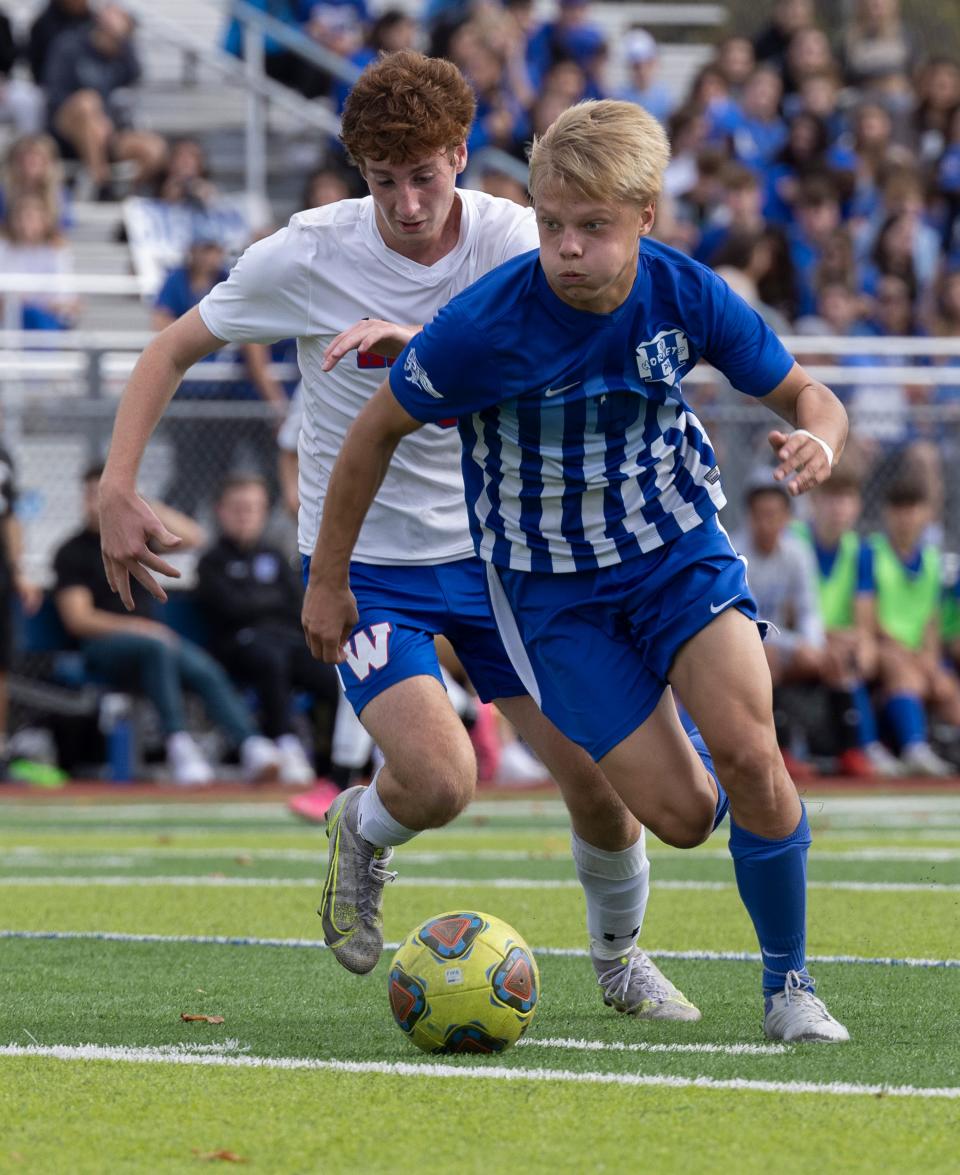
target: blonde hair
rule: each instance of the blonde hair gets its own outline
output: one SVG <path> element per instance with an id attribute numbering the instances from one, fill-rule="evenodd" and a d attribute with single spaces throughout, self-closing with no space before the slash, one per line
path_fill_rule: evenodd
<path id="1" fill-rule="evenodd" d="M 529 188 L 534 200 L 544 188 L 551 187 L 564 194 L 567 190 L 588 198 L 612 199 L 644 206 L 657 199 L 661 191 L 663 174 L 670 158 L 669 142 L 661 124 L 651 115 L 634 103 L 612 100 L 589 100 L 577 104 L 562 112 L 542 136 L 535 137 L 530 152 Z"/>
<path id="2" fill-rule="evenodd" d="M 10 146 L 3 164 L 2 181 L 7 208 L 21 196 L 28 195 L 35 196 L 42 201 L 53 224 L 59 226 L 63 212 L 63 169 L 59 152 L 55 141 L 50 135 L 40 133 L 22 136 Z M 19 169 L 22 156 L 32 150 L 38 150 L 45 156 L 47 164 L 46 173 L 37 185 L 29 186 Z"/>

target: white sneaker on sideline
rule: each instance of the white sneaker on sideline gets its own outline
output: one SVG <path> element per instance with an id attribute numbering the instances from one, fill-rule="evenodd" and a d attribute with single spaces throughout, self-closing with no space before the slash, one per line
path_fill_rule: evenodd
<path id="1" fill-rule="evenodd" d="M 195 786 L 210 783 L 215 777 L 214 770 L 191 735 L 184 730 L 168 736 L 166 743 L 166 756 L 173 782 L 181 786 Z"/>
<path id="2" fill-rule="evenodd" d="M 905 773 L 904 764 L 895 756 L 879 741 L 875 741 L 866 745 L 863 750 L 873 768 L 878 776 L 886 778 L 893 778 L 902 777 Z"/>
<path id="3" fill-rule="evenodd" d="M 275 782 L 280 777 L 281 753 L 276 744 L 262 735 L 250 735 L 240 745 L 240 758 L 244 779 L 250 783 L 260 783 Z"/>
<path id="4" fill-rule="evenodd" d="M 550 773 L 543 763 L 518 739 L 502 747 L 495 783 L 499 786 L 509 787 L 514 786 L 519 787 L 536 785 L 550 781 L 551 777 Z"/>
<path id="5" fill-rule="evenodd" d="M 901 754 L 901 761 L 906 769 L 906 774 L 937 778 L 944 778 L 957 774 L 956 769 L 949 763 L 938 755 L 927 742 L 918 742 L 906 747 Z"/>
<path id="6" fill-rule="evenodd" d="M 766 998 L 763 1026 L 766 1036 L 770 1039 L 788 1042 L 809 1042 L 842 1043 L 850 1040 L 848 1030 L 829 1013 L 824 1003 L 813 992 L 810 979 L 792 970 L 787 973 L 783 991 Z"/>
<path id="7" fill-rule="evenodd" d="M 303 745 L 295 734 L 289 733 L 282 735 L 275 741 L 280 754 L 280 781 L 285 784 L 306 786 L 314 782 L 316 773 L 305 752 Z"/>

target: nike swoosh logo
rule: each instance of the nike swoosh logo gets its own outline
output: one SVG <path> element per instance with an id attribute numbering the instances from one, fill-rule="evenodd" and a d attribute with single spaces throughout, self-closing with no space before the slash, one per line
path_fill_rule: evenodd
<path id="1" fill-rule="evenodd" d="M 718 614 L 740 597 L 740 593 L 738 593 L 719 604 L 711 603 L 710 610 L 712 614 Z"/>
<path id="2" fill-rule="evenodd" d="M 579 385 L 582 381 L 578 380 L 557 388 L 549 388 L 545 390 L 544 395 L 546 398 L 550 398 Z"/>

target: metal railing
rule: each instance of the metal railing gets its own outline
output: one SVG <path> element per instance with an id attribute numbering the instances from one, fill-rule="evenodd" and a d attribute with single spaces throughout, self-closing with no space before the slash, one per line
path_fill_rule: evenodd
<path id="1" fill-rule="evenodd" d="M 247 190 L 262 198 L 266 197 L 267 155 L 267 109 L 271 104 L 290 113 L 305 125 L 314 127 L 332 136 L 338 135 L 340 123 L 336 114 L 321 102 L 308 100 L 295 91 L 268 77 L 264 70 L 264 41 L 268 36 L 282 42 L 293 51 L 343 80 L 352 81 L 358 73 L 357 68 L 241 0 L 233 0 L 229 9 L 244 25 L 245 61 L 240 60 L 218 47 L 210 45 L 162 15 L 154 0 L 125 0 L 125 5 L 135 14 L 142 29 L 146 34 L 180 50 L 194 72 L 198 62 L 246 91 L 247 99 L 245 134 L 245 185 Z"/>
<path id="2" fill-rule="evenodd" d="M 15 329 L 19 320 L 19 296 L 27 292 L 94 294 L 140 294 L 139 278 L 121 275 L 77 275 L 49 276 L 0 274 L 0 296 L 4 296 L 4 329 L 0 330 L 0 387 L 29 380 L 34 386 L 45 379 L 57 382 L 57 393 L 92 398 L 120 389 L 118 384 L 129 375 L 138 355 L 154 335 L 146 331 L 26 331 Z M 960 367 L 933 363 L 882 363 L 883 357 L 929 359 L 960 358 L 960 338 L 894 337 L 826 337 L 786 336 L 782 340 L 788 351 L 802 360 L 805 355 L 815 359 L 803 365 L 812 376 L 830 385 L 914 385 L 934 388 L 960 386 Z M 243 376 L 242 363 L 197 364 L 186 377 L 195 381 L 228 382 Z M 692 389 L 717 383 L 722 377 L 706 363 L 684 376 L 684 384 Z M 270 369 L 277 379 L 291 379 L 297 376 L 292 364 L 277 364 Z M 848 365 L 826 360 L 865 356 L 878 361 Z"/>

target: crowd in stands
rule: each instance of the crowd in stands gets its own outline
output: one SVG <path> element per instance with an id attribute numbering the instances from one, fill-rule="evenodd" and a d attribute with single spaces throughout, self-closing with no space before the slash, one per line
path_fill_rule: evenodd
<path id="1" fill-rule="evenodd" d="M 681 93 L 661 77 L 662 48 L 654 31 L 632 26 L 612 45 L 587 0 L 557 0 L 548 20 L 537 19 L 532 0 L 427 0 L 420 15 L 356 0 L 249 0 L 252 5 L 358 69 L 384 51 L 414 47 L 455 60 L 476 91 L 478 109 L 468 148 L 483 164 L 473 175 L 490 192 L 526 201 L 518 173 L 528 142 L 568 106 L 584 98 L 618 97 L 644 106 L 667 127 L 673 150 L 654 235 L 717 270 L 780 334 L 863 340 L 863 350 L 821 357 L 849 371 L 833 385 L 851 413 L 852 439 L 844 467 L 794 518 L 794 504 L 763 470 L 733 483 L 742 494 L 741 548 L 748 554 L 761 612 L 777 625 L 766 645 L 777 694 L 783 747 L 799 777 L 807 761 L 830 757 L 849 775 L 945 774 L 960 725 L 960 600 L 943 547 L 960 539 L 944 516 L 953 456 L 916 406 L 939 408 L 960 402 L 960 381 L 903 384 L 870 376 L 875 367 L 960 365 L 960 357 L 915 357 L 887 340 L 960 337 L 960 59 L 922 41 L 894 0 L 852 0 L 841 14 L 811 0 L 772 0 L 758 28 L 725 32 Z M 163 685 L 162 720 L 171 769 L 184 783 L 211 770 L 185 732 L 180 688 L 199 691 L 253 778 L 258 760 L 249 747 L 273 746 L 272 769 L 290 781 L 329 771 L 337 695 L 331 674 L 305 657 L 297 625 L 297 579 L 286 553 L 263 538 L 270 510 L 295 510 L 295 427 L 282 431 L 279 467 L 272 423 L 200 415 L 170 418 L 165 427 L 173 458 L 167 504 L 216 525 L 218 534 L 200 562 L 199 598 L 210 612 L 209 653 L 126 616 L 94 584 L 94 518 L 57 556 L 56 598 L 63 622 L 104 678 L 128 656 Z M 203 212 L 221 198 L 200 140 L 169 141 L 137 125 L 132 94 L 141 76 L 133 18 L 120 5 L 89 0 L 48 0 L 18 46 L 0 3 L 0 117 L 15 133 L 0 170 L 0 271 L 57 275 L 72 271 L 70 237 L 76 201 L 136 194 Z M 179 402 L 224 398 L 267 401 L 279 426 L 293 392 L 270 376 L 270 359 L 290 358 L 291 350 L 249 345 L 208 359 L 241 365 L 242 375 L 228 381 L 186 381 Z M 161 285 L 153 306 L 153 326 L 158 330 L 193 306 L 222 278 L 231 260 L 217 239 L 200 234 Z M 268 36 L 265 65 L 269 77 L 338 110 L 348 90 L 342 79 Z M 363 194 L 358 176 L 331 141 L 305 181 L 302 208 Z M 25 329 L 69 329 L 78 319 L 77 299 L 45 293 L 23 300 Z M 310 767 L 296 738 L 291 699 L 306 690 L 328 725 Z M 734 451 L 721 435 L 722 463 L 754 463 L 761 440 Z M 224 29 L 223 48 L 242 57 L 243 29 L 235 20 Z M 6 596 L 26 591 L 7 550 Z M 708 416 L 711 394 L 692 387 L 688 396 Z M 257 696 L 245 703 L 219 665 Z M 824 704 L 819 720 L 808 703 L 811 683 Z M 190 477 L 199 450 L 204 453 L 205 480 Z M 875 508 L 864 521 L 863 506 L 884 500 L 882 527 Z"/>

